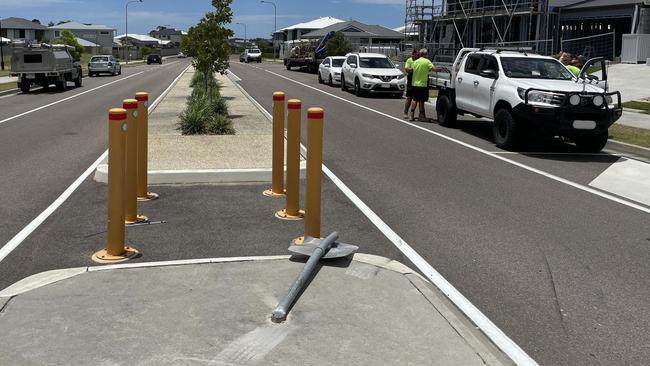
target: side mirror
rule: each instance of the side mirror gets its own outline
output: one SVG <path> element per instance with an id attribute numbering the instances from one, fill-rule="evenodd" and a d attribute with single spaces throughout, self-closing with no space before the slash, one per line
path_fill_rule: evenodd
<path id="1" fill-rule="evenodd" d="M 490 69 L 485 69 L 480 72 L 480 76 L 487 78 L 496 79 L 497 77 L 497 75 L 496 70 Z"/>
<path id="2" fill-rule="evenodd" d="M 350 63 L 349 66 L 351 68 L 357 68 L 357 65 L 353 63 Z"/>
<path id="3" fill-rule="evenodd" d="M 400 64 L 396 63 L 395 66 L 396 69 L 400 69 Z"/>

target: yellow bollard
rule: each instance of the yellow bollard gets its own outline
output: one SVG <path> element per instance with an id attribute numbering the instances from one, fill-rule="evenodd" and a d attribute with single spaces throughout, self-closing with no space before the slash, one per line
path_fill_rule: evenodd
<path id="1" fill-rule="evenodd" d="M 136 186 L 137 200 L 141 202 L 159 198 L 158 194 L 152 192 L 148 192 L 148 135 L 148 93 L 144 92 L 137 92 L 135 98 L 138 102 L 137 133 L 138 140 L 137 143 L 137 181 Z"/>
<path id="2" fill-rule="evenodd" d="M 131 224 L 147 222 L 149 218 L 137 214 L 137 194 L 136 190 L 137 176 L 137 153 L 138 127 L 136 118 L 138 114 L 137 108 L 138 102 L 134 99 L 125 99 L 123 102 L 123 107 L 127 112 L 126 154 L 125 193 L 125 224 Z"/>
<path id="3" fill-rule="evenodd" d="M 304 212 L 299 209 L 299 191 L 300 169 L 300 139 L 301 117 L 301 101 L 296 99 L 290 99 L 287 103 L 288 112 L 287 133 L 287 166 L 286 189 L 286 202 L 285 209 L 279 211 L 275 214 L 277 218 L 288 220 L 299 220 L 303 218 Z"/>
<path id="4" fill-rule="evenodd" d="M 263 194 L 270 197 L 279 197 L 284 196 L 284 130 L 285 108 L 284 104 L 285 96 L 284 92 L 273 92 L 273 102 L 272 153 L 272 188 L 264 191 Z"/>
<path id="5" fill-rule="evenodd" d="M 109 111 L 109 144 L 108 187 L 107 222 L 107 232 L 106 247 L 93 255 L 92 260 L 99 262 L 111 262 L 125 260 L 138 253 L 136 249 L 129 247 L 125 245 L 124 207 L 125 171 L 125 154 L 127 123 L 127 110 L 120 108 L 116 108 Z"/>
<path id="6" fill-rule="evenodd" d="M 323 124 L 324 112 L 322 108 L 309 108 L 307 115 L 307 145 L 306 194 L 304 232 L 305 237 L 320 238 L 321 198 L 322 164 L 323 134 Z"/>

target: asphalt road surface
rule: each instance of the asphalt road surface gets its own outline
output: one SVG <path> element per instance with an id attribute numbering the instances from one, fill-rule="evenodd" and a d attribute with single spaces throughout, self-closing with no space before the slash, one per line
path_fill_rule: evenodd
<path id="1" fill-rule="evenodd" d="M 650 265 L 649 206 L 588 185 L 622 158 L 613 154 L 579 154 L 571 145 L 556 141 L 532 142 L 525 151 L 513 153 L 500 150 L 492 143 L 490 123 L 469 118 L 452 130 L 433 123 L 405 123 L 401 120 L 403 100 L 384 98 L 359 98 L 338 88 L 318 84 L 316 76 L 302 71 L 288 71 L 279 63 L 247 65 L 232 61 L 231 71 L 241 79 L 240 84 L 270 112 L 272 92 L 278 90 L 303 101 L 303 108 L 319 106 L 325 109 L 324 164 L 410 245 L 535 360 L 544 365 L 646 365 L 650 356 Z M 433 106 L 429 106 L 429 117 L 435 117 Z M 306 142 L 306 127 L 303 121 L 303 142 Z"/>
<path id="2" fill-rule="evenodd" d="M 110 108 L 121 107 L 123 99 L 133 98 L 137 91 L 148 91 L 152 101 L 165 90 L 175 77 L 190 64 L 188 60 L 169 59 L 162 65 L 143 65 L 123 68 L 121 76 L 102 76 L 83 79 L 83 86 L 75 89 L 70 82 L 65 92 L 39 90 L 0 97 L 0 199 L 0 241 L 3 245 L 13 237 L 48 206 L 107 149 L 107 115 Z"/>

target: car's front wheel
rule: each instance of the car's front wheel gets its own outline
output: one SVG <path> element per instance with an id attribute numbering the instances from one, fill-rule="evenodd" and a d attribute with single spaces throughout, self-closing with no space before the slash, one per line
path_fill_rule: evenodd
<path id="1" fill-rule="evenodd" d="M 332 86 L 334 85 L 332 76 L 331 75 L 330 73 L 328 83 L 331 87 Z"/>
<path id="2" fill-rule="evenodd" d="M 75 87 L 81 87 L 82 85 L 82 74 L 81 70 L 80 70 L 77 77 L 74 82 L 75 83 Z"/>
<path id="3" fill-rule="evenodd" d="M 599 152 L 606 146 L 608 139 L 608 132 L 606 131 L 603 133 L 597 133 L 593 134 L 579 135 L 574 138 L 576 145 L 581 151 L 594 153 Z"/>
<path id="4" fill-rule="evenodd" d="M 321 75 L 320 70 L 318 73 L 318 82 L 319 84 L 323 84 L 324 82 Z"/>
<path id="5" fill-rule="evenodd" d="M 343 75 L 341 77 L 341 90 L 343 91 L 347 91 L 347 87 L 345 79 Z"/>
<path id="6" fill-rule="evenodd" d="M 19 89 L 24 93 L 28 93 L 30 89 L 30 85 L 29 82 L 24 81 L 19 83 L 18 82 Z"/>
<path id="7" fill-rule="evenodd" d="M 496 112 L 493 125 L 493 133 L 495 142 L 498 147 L 508 150 L 515 148 L 519 143 L 521 139 L 521 134 L 520 127 L 508 109 L 502 108 Z"/>

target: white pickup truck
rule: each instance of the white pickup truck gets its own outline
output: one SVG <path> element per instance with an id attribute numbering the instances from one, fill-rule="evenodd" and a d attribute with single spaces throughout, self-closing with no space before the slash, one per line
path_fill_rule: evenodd
<path id="1" fill-rule="evenodd" d="M 608 137 L 608 129 L 622 114 L 620 92 L 607 92 L 607 74 L 605 61 L 601 58 L 591 59 L 583 67 L 577 78 L 558 61 L 550 57 L 519 51 L 464 48 L 460 51 L 452 65 L 436 64 L 442 71 L 430 75 L 430 84 L 439 89 L 436 108 L 439 125 L 450 126 L 456 124 L 458 115 L 471 115 L 492 120 L 494 140 L 497 146 L 506 149 L 516 148 L 526 135 L 535 136 L 559 136 L 573 140 L 582 151 L 596 152 L 605 147 Z"/>

